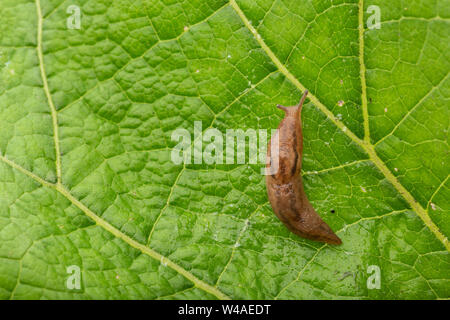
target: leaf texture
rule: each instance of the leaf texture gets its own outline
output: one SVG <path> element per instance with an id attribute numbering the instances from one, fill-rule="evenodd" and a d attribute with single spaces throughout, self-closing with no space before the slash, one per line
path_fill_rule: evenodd
<path id="1" fill-rule="evenodd" d="M 449 127 L 450 83 L 450 5 L 446 0 L 389 1 L 273 0 L 171 0 L 80 0 L 72 2 L 52 0 L 3 0 L 0 5 L 0 220 L 0 299 L 441 299 L 450 298 L 450 237 Z M 303 177 L 308 198 L 323 218 L 343 240 L 343 246 L 334 247 L 301 239 L 288 232 L 272 213 L 259 165 L 174 164 L 169 156 L 176 143 L 170 139 L 175 128 L 193 129 L 195 121 L 202 121 L 204 129 L 276 129 L 282 115 L 275 104 L 294 105 L 306 87 L 311 93 L 303 112 L 304 140 Z M 67 289 L 67 266 L 78 265 L 82 272 L 81 289 Z M 367 267 L 373 265 L 381 267 L 381 289 L 367 289 Z M 81 29 L 67 29 L 68 7 L 73 3 L 81 8 Z M 368 5 L 378 5 L 381 11 L 381 29 L 368 29 Z"/>

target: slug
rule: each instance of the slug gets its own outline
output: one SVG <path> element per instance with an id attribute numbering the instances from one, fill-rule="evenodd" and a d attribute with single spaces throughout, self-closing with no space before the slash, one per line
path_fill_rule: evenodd
<path id="1" fill-rule="evenodd" d="M 271 168 L 274 172 L 266 175 L 266 182 L 268 197 L 274 212 L 290 231 L 301 237 L 330 244 L 338 245 L 343 242 L 320 217 L 309 202 L 305 193 L 302 181 L 301 172 L 303 141 L 301 121 L 301 111 L 308 92 L 306 89 L 300 101 L 297 106 L 288 107 L 277 105 L 277 107 L 285 112 L 285 116 L 278 127 L 277 131 L 272 137 L 267 152 L 267 160 L 266 169 Z M 272 155 L 271 149 L 275 149 Z M 275 163 L 276 170 L 273 169 Z M 271 141 L 275 139 L 279 139 L 276 141 Z"/>

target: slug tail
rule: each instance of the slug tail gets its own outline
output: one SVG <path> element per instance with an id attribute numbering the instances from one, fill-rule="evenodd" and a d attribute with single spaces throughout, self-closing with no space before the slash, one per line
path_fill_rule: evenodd
<path id="1" fill-rule="evenodd" d="M 303 204 L 301 208 L 298 208 L 296 213 L 297 219 L 292 219 L 289 223 L 292 231 L 302 237 L 307 238 L 311 240 L 318 241 L 334 245 L 338 245 L 342 244 L 342 240 L 335 234 L 331 228 L 320 216 L 314 209 L 304 193 L 302 192 L 301 198 L 300 202 Z"/>
<path id="2" fill-rule="evenodd" d="M 320 217 L 316 212 L 314 217 L 305 217 L 304 225 L 299 226 L 298 224 L 290 225 L 290 229 L 295 233 L 300 236 L 311 240 L 318 241 L 326 243 L 333 245 L 338 245 L 342 244 L 342 241 L 324 221 Z M 305 225 L 308 226 L 305 230 Z"/>
<path id="3" fill-rule="evenodd" d="M 342 244 L 342 240 L 337 236 L 325 222 L 323 222 L 325 228 L 322 227 L 324 226 L 320 226 L 324 229 L 321 230 L 325 231 L 323 234 L 323 240 L 321 241 L 334 245 L 338 245 Z"/>
<path id="4" fill-rule="evenodd" d="M 309 230 L 309 234 L 315 239 L 312 240 L 317 240 L 323 242 L 334 245 L 338 245 L 342 244 L 341 239 L 335 234 L 331 228 L 320 216 L 314 209 L 310 203 L 306 199 L 308 209 L 307 210 L 309 214 L 305 218 L 306 222 L 311 226 L 312 226 L 312 230 Z"/>

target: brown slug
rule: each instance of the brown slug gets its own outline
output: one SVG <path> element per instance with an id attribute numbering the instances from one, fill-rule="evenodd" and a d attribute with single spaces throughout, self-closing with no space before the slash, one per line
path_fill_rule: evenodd
<path id="1" fill-rule="evenodd" d="M 303 143 L 301 120 L 301 114 L 302 106 L 306 98 L 308 92 L 306 89 L 300 101 L 297 106 L 287 107 L 279 105 L 277 107 L 285 111 L 285 116 L 278 127 L 277 132 L 272 136 L 267 155 L 268 159 L 266 167 L 272 169 L 271 174 L 267 174 L 266 181 L 268 197 L 272 207 L 276 215 L 286 226 L 289 230 L 298 236 L 312 240 L 338 245 L 342 243 L 341 239 L 337 236 L 327 224 L 321 219 L 308 200 L 304 190 L 301 174 Z M 274 149 L 273 155 L 270 151 Z M 275 171 L 272 167 L 276 167 Z"/>

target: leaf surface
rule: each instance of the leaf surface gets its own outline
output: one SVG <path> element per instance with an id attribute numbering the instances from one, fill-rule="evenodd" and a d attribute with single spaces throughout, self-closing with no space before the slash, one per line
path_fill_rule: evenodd
<path id="1" fill-rule="evenodd" d="M 219 0 L 169 1 L 148 0 L 76 1 L 81 13 L 81 29 L 67 29 L 68 2 L 52 0 L 4 0 L 0 5 L 0 241 L 0 299 L 434 299 L 450 297 L 449 251 L 450 219 L 449 149 L 450 49 L 450 9 L 448 1 L 358 1 Z M 294 105 L 307 87 L 310 100 L 303 110 L 304 143 L 303 176 L 306 192 L 314 207 L 344 242 L 342 246 L 334 247 L 301 239 L 288 232 L 271 211 L 259 165 L 175 165 L 171 160 L 172 132 L 180 127 L 193 131 L 195 121 L 202 121 L 203 129 L 275 129 L 283 116 L 275 104 Z M 381 11 L 381 29 L 367 29 L 368 5 L 378 5 Z M 81 267 L 81 289 L 67 289 L 68 266 Z M 380 266 L 381 289 L 368 289 L 368 266 Z"/>

